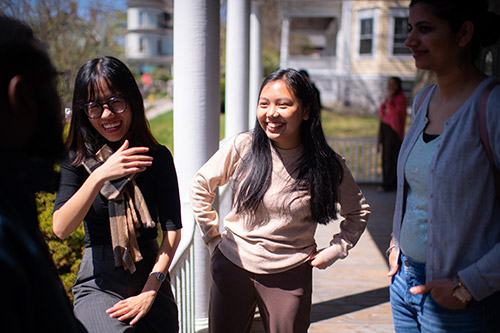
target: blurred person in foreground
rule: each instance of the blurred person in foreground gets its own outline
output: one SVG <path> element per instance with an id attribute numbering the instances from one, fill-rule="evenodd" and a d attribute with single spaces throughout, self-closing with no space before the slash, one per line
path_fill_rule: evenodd
<path id="1" fill-rule="evenodd" d="M 39 228 L 35 198 L 35 193 L 41 191 L 53 191 L 57 188 L 58 176 L 53 168 L 64 152 L 62 137 L 63 124 L 60 101 L 56 91 L 56 71 L 41 44 L 33 35 L 32 30 L 23 23 L 0 14 L 0 58 L 2 66 L 0 77 L 0 151 L 2 158 L 0 165 L 0 284 L 2 288 L 0 304 L 0 320 L 1 330 L 5 332 L 74 332 L 83 331 L 82 327 L 75 318 L 42 233 Z"/>
<path id="2" fill-rule="evenodd" d="M 495 42 L 500 34 L 499 17 L 488 10 L 487 0 L 411 0 L 409 12 L 409 32 L 405 45 L 411 49 L 417 68 L 434 72 L 437 84 L 425 87 L 416 97 L 413 106 L 413 120 L 401 148 L 398 163 L 398 182 L 392 242 L 388 250 L 391 276 L 390 296 L 394 323 L 396 332 L 500 332 L 500 201 L 494 179 L 500 163 L 500 86 L 494 77 L 488 77 L 474 65 L 481 46 L 485 47 Z M 480 128 L 481 114 L 486 115 L 485 126 Z M 485 132 L 489 134 L 489 140 L 482 140 Z M 492 153 L 489 158 L 488 145 Z"/>

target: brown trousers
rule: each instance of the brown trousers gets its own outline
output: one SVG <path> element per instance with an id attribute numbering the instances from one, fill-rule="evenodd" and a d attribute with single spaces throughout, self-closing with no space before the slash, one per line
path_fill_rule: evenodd
<path id="1" fill-rule="evenodd" d="M 249 272 L 232 263 L 217 248 L 212 256 L 211 261 L 212 284 L 211 288 L 209 312 L 209 331 L 213 333 L 239 333 L 250 332 L 256 305 L 259 309 L 265 331 L 269 333 L 297 333 L 306 332 L 310 324 L 310 320 L 312 285 L 312 268 L 308 262 L 297 267 L 281 273 L 271 274 L 257 274 Z"/>

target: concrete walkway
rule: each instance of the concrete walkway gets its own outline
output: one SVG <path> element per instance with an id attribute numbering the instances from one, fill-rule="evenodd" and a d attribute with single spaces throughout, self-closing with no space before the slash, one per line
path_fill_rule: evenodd
<path id="1" fill-rule="evenodd" d="M 376 191 L 377 185 L 361 185 L 363 192 L 372 208 L 372 212 L 367 229 L 356 246 L 351 251 L 347 258 L 339 261 L 326 270 L 315 269 L 313 275 L 313 288 L 311 322 L 309 332 L 358 332 L 362 333 L 383 332 L 394 332 L 389 301 L 389 288 L 390 280 L 387 276 L 388 266 L 385 256 L 385 251 L 390 239 L 395 193 L 380 193 Z M 338 226 L 331 224 L 327 226 L 320 225 L 317 230 L 316 237 L 319 248 L 327 246 L 333 234 L 338 232 Z M 260 320 L 256 319 L 252 332 L 264 332 Z"/>
<path id="2" fill-rule="evenodd" d="M 156 100 L 151 106 L 149 103 L 145 103 L 145 106 L 147 110 L 146 112 L 146 116 L 148 120 L 149 120 L 167 112 L 172 111 L 173 107 L 173 103 L 172 99 L 168 98 L 167 98 Z"/>

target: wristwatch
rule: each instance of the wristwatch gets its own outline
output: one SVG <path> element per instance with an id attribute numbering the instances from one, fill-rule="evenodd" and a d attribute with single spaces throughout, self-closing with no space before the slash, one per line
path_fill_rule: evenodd
<path id="1" fill-rule="evenodd" d="M 455 297 L 464 304 L 466 304 L 472 300 L 472 296 L 470 293 L 463 284 L 459 277 L 458 276 L 453 279 L 454 285 L 453 292 L 453 296 Z"/>
<path id="2" fill-rule="evenodd" d="M 148 275 L 152 275 L 156 277 L 160 282 L 164 282 L 166 278 L 165 274 L 164 274 L 161 272 L 152 272 Z"/>

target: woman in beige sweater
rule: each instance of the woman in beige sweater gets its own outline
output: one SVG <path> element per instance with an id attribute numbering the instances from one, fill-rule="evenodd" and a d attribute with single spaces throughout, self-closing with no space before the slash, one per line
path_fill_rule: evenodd
<path id="1" fill-rule="evenodd" d="M 256 125 L 253 132 L 239 134 L 229 139 L 199 171 L 193 181 L 191 195 L 192 206 L 204 240 L 211 253 L 212 288 L 210 297 L 209 324 L 211 332 L 249 332 L 256 304 L 258 306 L 266 332 L 306 332 L 310 322 L 312 283 L 312 266 L 322 269 L 347 256 L 348 250 L 355 245 L 365 228 L 370 212 L 370 208 L 342 158 L 328 146 L 321 127 L 320 112 L 310 84 L 300 73 L 292 69 L 283 69 L 273 73 L 263 82 L 259 96 Z M 216 188 L 228 183 L 232 179 L 233 199 L 232 209 L 224 219 L 224 232 L 219 233 L 219 217 L 213 206 Z M 314 237 L 317 223 L 325 224 L 337 218 L 337 212 L 342 216 L 341 231 L 333 237 L 329 247 L 318 251 Z"/>

